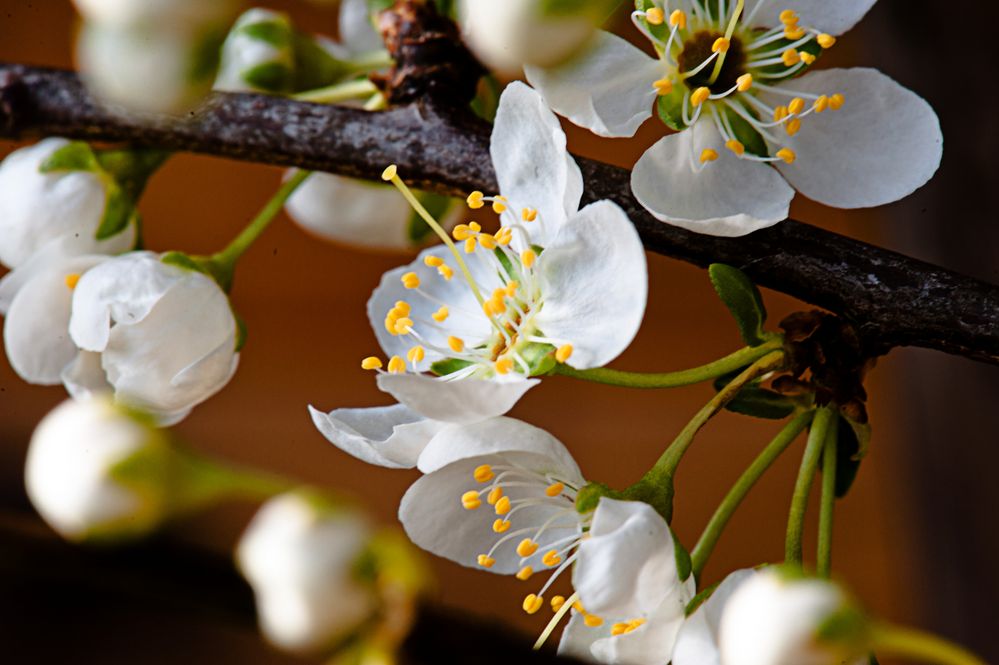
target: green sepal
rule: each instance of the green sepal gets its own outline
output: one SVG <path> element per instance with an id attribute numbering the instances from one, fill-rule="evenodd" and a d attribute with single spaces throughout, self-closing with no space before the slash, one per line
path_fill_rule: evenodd
<path id="1" fill-rule="evenodd" d="M 430 371 L 437 376 L 447 376 L 470 366 L 474 364 L 470 361 L 452 358 L 446 358 L 432 363 L 430 367 Z"/>
<path id="2" fill-rule="evenodd" d="M 578 491 L 575 502 L 575 509 L 581 514 L 585 514 L 593 512 L 596 508 L 601 498 L 606 497 L 618 499 L 625 499 L 623 493 L 614 490 L 605 484 L 597 482 L 590 482 Z"/>
<path id="3" fill-rule="evenodd" d="M 248 335 L 248 328 L 244 319 L 233 308 L 232 313 L 236 323 L 236 331 L 235 352 L 239 353 L 242 350 L 246 343 Z"/>
<path id="4" fill-rule="evenodd" d="M 295 33 L 293 39 L 294 60 L 296 64 L 296 70 L 292 88 L 296 91 L 303 91 L 319 89 L 340 82 L 351 73 L 350 64 L 337 59 L 317 44 L 311 36 Z"/>
<path id="5" fill-rule="evenodd" d="M 53 152 L 48 158 L 43 161 L 39 167 L 39 172 L 45 174 L 58 171 L 83 171 L 104 174 L 90 145 L 81 141 L 74 141 Z"/>
<path id="6" fill-rule="evenodd" d="M 251 87 L 257 90 L 276 93 L 290 91 L 294 80 L 294 71 L 285 64 L 277 62 L 270 62 L 260 64 L 240 72 L 240 78 Z"/>
<path id="7" fill-rule="evenodd" d="M 554 356 L 556 349 L 553 345 L 544 343 L 531 343 L 518 350 L 521 356 L 525 361 L 530 369 L 529 376 L 533 377 L 546 375 L 552 371 L 557 363 L 557 361 Z"/>
<path id="8" fill-rule="evenodd" d="M 683 85 L 674 85 L 673 90 L 667 95 L 661 95 L 657 98 L 656 107 L 658 116 L 662 122 L 672 129 L 677 131 L 681 131 L 687 128 L 687 124 L 683 120 L 682 112 L 685 94 Z"/>
<path id="9" fill-rule="evenodd" d="M 835 495 L 838 499 L 845 497 L 851 488 L 857 476 L 862 459 L 866 455 L 871 435 L 870 425 L 857 423 L 841 415 L 837 432 L 837 450 Z"/>
<path id="10" fill-rule="evenodd" d="M 189 270 L 206 274 L 210 274 L 205 265 L 187 254 L 179 251 L 171 251 L 163 254 L 161 258 L 161 262 L 170 265 L 174 265 L 186 270 Z"/>
<path id="11" fill-rule="evenodd" d="M 671 28 L 666 21 L 659 25 L 651 25 L 643 18 L 638 19 L 643 23 L 652 35 L 660 42 L 667 42 Z M 635 0 L 635 9 L 643 12 L 656 6 L 655 0 Z"/>
<path id="12" fill-rule="evenodd" d="M 489 122 L 494 122 L 498 108 L 499 100 L 502 89 L 498 80 L 492 75 L 486 75 L 481 77 L 478 83 L 476 96 L 471 103 L 471 108 L 474 113 L 481 118 Z"/>
<path id="13" fill-rule="evenodd" d="M 718 582 L 703 589 L 695 595 L 685 608 L 685 617 L 689 617 L 701 607 L 713 594 L 720 584 L 722 582 Z"/>
<path id="14" fill-rule="evenodd" d="M 735 138 L 743 144 L 747 153 L 762 157 L 769 157 L 769 152 L 766 142 L 762 135 L 746 120 L 741 116 L 730 108 L 725 109 L 726 116 Z M 750 109 L 743 107 L 746 112 L 752 116 L 758 118 L 757 114 Z"/>
<path id="15" fill-rule="evenodd" d="M 743 340 L 750 346 L 760 346 L 772 337 L 765 332 L 763 328 L 767 315 L 760 292 L 757 288 L 743 272 L 733 267 L 723 264 L 717 263 L 709 266 L 708 272 L 712 284 L 719 297 L 730 311 L 735 319 Z"/>
<path id="16" fill-rule="evenodd" d="M 870 628 L 870 621 L 866 615 L 854 607 L 847 605 L 835 611 L 821 622 L 816 630 L 816 640 L 842 646 L 862 648 L 867 645 Z"/>
<path id="17" fill-rule="evenodd" d="M 286 17 L 284 21 L 276 20 L 266 20 L 242 26 L 237 29 L 237 34 L 242 34 L 254 40 L 266 43 L 276 48 L 286 48 L 292 45 L 294 33 Z"/>
<path id="18" fill-rule="evenodd" d="M 690 554 L 680 541 L 676 534 L 670 529 L 674 547 L 674 553 L 678 576 L 681 582 L 687 580 L 692 573 L 692 562 Z"/>
<path id="19" fill-rule="evenodd" d="M 395 4 L 395 0 L 367 0 L 367 6 L 370 14 L 375 14 L 390 8 Z"/>
<path id="20" fill-rule="evenodd" d="M 416 193 L 416 197 L 434 219 L 441 220 L 453 204 L 453 198 L 441 195 L 423 191 Z M 417 212 L 411 211 L 407 227 L 407 237 L 413 245 L 421 245 L 435 232 Z"/>

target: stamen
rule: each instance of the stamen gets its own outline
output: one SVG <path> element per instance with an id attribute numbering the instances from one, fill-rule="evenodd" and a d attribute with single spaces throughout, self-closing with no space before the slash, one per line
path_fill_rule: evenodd
<path id="1" fill-rule="evenodd" d="M 494 368 L 496 372 L 502 375 L 508 374 L 513 369 L 514 361 L 508 357 L 504 357 L 497 360 L 494 364 Z"/>
<path id="2" fill-rule="evenodd" d="M 481 209 L 484 205 L 484 196 L 483 192 L 477 190 L 474 191 L 467 197 L 466 202 L 469 208 L 474 209 Z"/>
<path id="3" fill-rule="evenodd" d="M 711 48 L 712 52 L 719 52 L 723 53 L 727 52 L 730 48 L 731 44 L 730 40 L 723 37 L 718 37 L 714 42 Z"/>
<path id="4" fill-rule="evenodd" d="M 521 581 L 526 581 L 533 575 L 534 571 L 531 566 L 523 566 L 515 575 L 516 578 Z"/>
<path id="5" fill-rule="evenodd" d="M 372 356 L 363 359 L 361 365 L 362 369 L 367 370 L 374 370 L 381 369 L 383 366 L 382 360 L 376 357 Z"/>
<path id="6" fill-rule="evenodd" d="M 522 251 L 520 256 L 521 262 L 525 268 L 530 269 L 532 268 L 537 258 L 537 254 L 531 249 L 526 249 Z"/>
<path id="7" fill-rule="evenodd" d="M 405 361 L 399 356 L 392 356 L 388 364 L 388 372 L 395 374 L 400 374 L 405 373 L 406 369 Z"/>
<path id="8" fill-rule="evenodd" d="M 565 485 L 561 482 L 556 482 L 546 487 L 545 494 L 550 497 L 556 497 L 562 494 L 565 489 Z"/>
<path id="9" fill-rule="evenodd" d="M 794 118 L 786 123 L 785 128 L 786 131 L 789 136 L 793 136 L 797 134 L 800 130 L 801 126 L 801 120 L 798 118 Z"/>
<path id="10" fill-rule="evenodd" d="M 597 627 L 601 626 L 604 622 L 602 618 L 596 615 L 591 614 L 587 614 L 584 618 L 584 622 L 586 626 L 591 627 Z"/>
<path id="11" fill-rule="evenodd" d="M 553 612 L 558 612 L 562 607 L 565 604 L 566 600 L 564 596 L 557 595 L 551 598 L 550 605 Z"/>
<path id="12" fill-rule="evenodd" d="M 703 163 L 712 162 L 718 159 L 719 155 L 716 151 L 710 148 L 705 148 L 702 152 L 700 157 L 700 161 L 703 165 Z"/>
<path id="13" fill-rule="evenodd" d="M 563 619 L 565 615 L 571 608 L 578 597 L 578 591 L 567 599 L 563 599 L 554 615 L 534 645 L 533 649 L 537 650 L 541 648 L 550 636 L 559 622 Z M 553 610 L 555 600 L 563 597 L 557 596 L 553 599 Z"/>
<path id="14" fill-rule="evenodd" d="M 552 567 L 556 566 L 560 564 L 562 560 L 558 555 L 558 551 L 553 549 L 549 551 L 543 556 L 542 560 L 543 564 L 547 566 Z"/>
<path id="15" fill-rule="evenodd" d="M 424 360 L 425 356 L 425 349 L 421 346 L 415 346 L 408 350 L 407 358 L 411 363 L 416 364 Z"/>
<path id="16" fill-rule="evenodd" d="M 454 336 L 449 336 L 447 341 L 450 349 L 456 353 L 460 353 L 465 349 L 465 344 L 463 340 Z"/>
<path id="17" fill-rule="evenodd" d="M 493 531 L 498 534 L 506 532 L 510 528 L 512 523 L 510 521 L 501 519 L 496 519 L 491 527 Z"/>
<path id="18" fill-rule="evenodd" d="M 64 282 L 68 289 L 74 290 L 82 276 L 78 273 L 73 273 L 65 275 Z"/>
<path id="19" fill-rule="evenodd" d="M 735 139 L 730 139 L 725 144 L 728 149 L 732 152 L 738 156 L 742 156 L 745 152 L 745 146 L 739 141 Z"/>
<path id="20" fill-rule="evenodd" d="M 484 464 L 477 467 L 473 472 L 473 477 L 477 482 L 482 483 L 487 482 L 495 477 L 495 475 L 490 464 Z"/>
<path id="21" fill-rule="evenodd" d="M 845 102 L 845 97 L 841 94 L 837 93 L 829 97 L 829 101 L 828 105 L 831 110 L 839 110 L 843 106 Z"/>
<path id="22" fill-rule="evenodd" d="M 404 287 L 409 290 L 418 288 L 420 285 L 420 280 L 418 276 L 415 272 L 409 272 L 401 276 L 401 281 Z"/>
<path id="23" fill-rule="evenodd" d="M 711 94 L 709 87 L 699 87 L 691 94 L 691 104 L 696 107 L 707 101 Z"/>
<path id="24" fill-rule="evenodd" d="M 494 558 L 484 554 L 479 554 L 477 560 L 479 565 L 485 568 L 490 568 L 494 565 L 496 560 Z"/>
<path id="25" fill-rule="evenodd" d="M 527 222 L 532 222 L 536 220 L 538 213 L 537 209 L 527 208 L 523 208 L 521 215 L 522 221 Z"/>
<path id="26" fill-rule="evenodd" d="M 571 356 L 574 350 L 573 346 L 570 344 L 564 344 L 557 349 L 555 355 L 557 361 L 564 364 Z"/>
<path id="27" fill-rule="evenodd" d="M 669 21 L 669 25 L 681 30 L 685 30 L 687 26 L 687 16 L 682 10 L 676 9 L 670 14 Z"/>
<path id="28" fill-rule="evenodd" d="M 654 82 L 652 86 L 656 89 L 658 96 L 666 96 L 672 93 L 673 89 L 673 83 L 667 76 Z"/>
<path id="29" fill-rule="evenodd" d="M 787 108 L 789 113 L 796 115 L 801 113 L 805 107 L 805 101 L 799 97 L 794 97 L 790 102 Z"/>
<path id="30" fill-rule="evenodd" d="M 789 9 L 784 9 L 779 15 L 779 20 L 785 25 L 791 25 L 796 24 L 799 20 L 798 15 L 793 10 Z"/>
<path id="31" fill-rule="evenodd" d="M 823 33 L 818 35 L 816 39 L 819 45 L 824 49 L 828 49 L 832 47 L 836 44 L 836 38 L 828 34 Z"/>
<path id="32" fill-rule="evenodd" d="M 738 76 L 736 88 L 739 92 L 747 92 L 752 86 L 753 82 L 753 78 L 752 74 L 742 74 L 739 78 Z"/>
<path id="33" fill-rule="evenodd" d="M 788 164 L 792 164 L 796 159 L 796 153 L 788 148 L 783 148 L 777 151 L 776 156 Z"/>
<path id="34" fill-rule="evenodd" d="M 466 510 L 475 510 L 481 506 L 481 501 L 478 492 L 473 490 L 464 493 L 461 497 L 461 503 Z"/>
<path id="35" fill-rule="evenodd" d="M 511 502 L 508 496 L 499 496 L 496 501 L 489 501 L 490 505 L 495 504 L 494 508 L 496 515 L 502 516 L 510 512 L 511 508 Z M 492 494 L 488 497 L 492 499 Z"/>
<path id="36" fill-rule="evenodd" d="M 791 67 L 799 63 L 801 59 L 798 51 L 792 48 L 788 48 L 781 54 L 781 60 L 786 67 Z"/>
<path id="37" fill-rule="evenodd" d="M 441 306 L 433 315 L 432 313 L 432 317 L 437 323 L 442 323 L 448 318 L 449 314 L 449 308 L 446 306 Z"/>
<path id="38" fill-rule="evenodd" d="M 529 538 L 525 538 L 517 545 L 516 551 L 519 556 L 523 558 L 529 557 L 535 553 L 539 545 Z"/>
<path id="39" fill-rule="evenodd" d="M 665 18 L 663 9 L 656 7 L 646 10 L 645 17 L 649 24 L 658 26 L 664 22 Z"/>
<path id="40" fill-rule="evenodd" d="M 530 594 L 523 600 L 523 608 L 526 613 L 531 614 L 537 613 L 543 605 L 543 598 L 534 594 Z"/>

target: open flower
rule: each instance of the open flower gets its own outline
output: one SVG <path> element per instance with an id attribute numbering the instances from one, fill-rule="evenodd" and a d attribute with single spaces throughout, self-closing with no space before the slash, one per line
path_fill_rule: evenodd
<path id="1" fill-rule="evenodd" d="M 387 365 L 375 357 L 364 360 L 363 367 L 379 370 L 378 386 L 420 415 L 445 422 L 471 423 L 507 412 L 555 361 L 582 369 L 602 366 L 620 354 L 632 340 L 643 318 L 647 294 L 647 273 L 643 245 L 625 213 L 611 201 L 600 201 L 579 209 L 583 183 L 578 166 L 566 151 L 564 133 L 536 91 L 516 82 L 502 93 L 492 137 L 491 154 L 502 194 L 492 198 L 475 191 L 468 199 L 473 210 L 489 202 L 503 224 L 493 235 L 474 222 L 458 225 L 445 244 L 424 251 L 415 262 L 386 273 L 368 303 L 368 314 L 382 348 L 389 358 Z M 385 176 L 405 189 L 392 167 Z"/>
<path id="2" fill-rule="evenodd" d="M 841 208 L 870 207 L 898 200 L 923 185 L 938 168 L 943 150 L 938 117 L 923 99 L 872 68 L 836 69 L 806 73 L 812 63 L 867 12 L 874 0 L 804 1 L 786 3 L 790 10 L 768 0 L 703 3 L 698 0 L 641 0 L 632 20 L 654 46 L 656 58 L 604 31 L 582 55 L 565 66 L 549 69 L 527 67 L 528 80 L 543 93 L 550 106 L 573 122 L 603 136 L 631 136 L 656 108 L 664 123 L 680 132 L 661 138 L 634 166 L 631 186 L 636 197 L 656 218 L 699 233 L 737 237 L 785 219 L 795 189 L 818 202 Z"/>
<path id="3" fill-rule="evenodd" d="M 97 235 L 105 213 L 106 187 L 97 174 L 85 171 L 58 171 L 43 173 L 41 167 L 53 154 L 71 143 L 66 139 L 53 137 L 10 153 L 0 164 L 0 263 L 10 268 L 16 268 L 54 241 L 60 241 L 66 254 L 113 254 L 131 249 L 135 240 L 135 226 L 129 223 L 121 232 L 99 241 Z"/>

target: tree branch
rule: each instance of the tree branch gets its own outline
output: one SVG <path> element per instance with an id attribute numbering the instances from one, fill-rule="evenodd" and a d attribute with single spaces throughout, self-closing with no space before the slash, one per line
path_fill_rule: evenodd
<path id="1" fill-rule="evenodd" d="M 243 94 L 215 94 L 198 113 L 184 120 L 119 115 L 101 106 L 88 93 L 73 72 L 0 63 L 0 137 L 13 138 L 58 135 L 81 139 L 110 141 L 206 154 L 274 165 L 299 167 L 376 180 L 386 165 L 395 163 L 406 182 L 421 188 L 462 196 L 475 189 L 495 193 L 497 186 L 489 155 L 489 126 L 433 88 L 421 100 L 374 113 L 353 108 L 308 104 L 275 97 Z M 881 355 L 894 347 L 910 345 L 939 350 L 999 365 L 999 287 L 886 250 L 791 220 L 742 238 L 719 238 L 691 233 L 653 219 L 631 195 L 628 170 L 580 158 L 588 201 L 607 198 L 620 204 L 633 220 L 649 250 L 702 266 L 718 261 L 740 267 L 758 283 L 837 313 L 856 326 L 868 356 Z"/>

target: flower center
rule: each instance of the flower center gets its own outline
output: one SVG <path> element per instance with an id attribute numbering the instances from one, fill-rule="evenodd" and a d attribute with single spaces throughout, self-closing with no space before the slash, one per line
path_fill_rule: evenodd
<path id="1" fill-rule="evenodd" d="M 706 86 L 714 95 L 736 86 L 739 77 L 746 73 L 744 69 L 746 58 L 742 41 L 737 37 L 733 37 L 728 46 L 728 54 L 715 81 L 711 82 L 713 67 L 703 67 L 686 78 L 686 85 L 693 90 Z M 725 36 L 722 32 L 703 30 L 698 32 L 683 43 L 682 49 L 677 56 L 677 69 L 680 74 L 685 74 L 694 70 L 713 56 L 712 47 Z"/>

